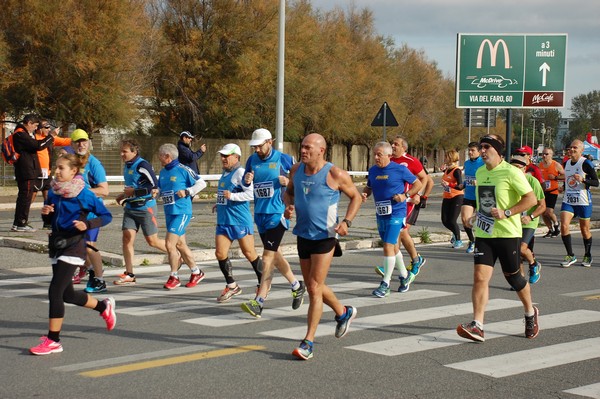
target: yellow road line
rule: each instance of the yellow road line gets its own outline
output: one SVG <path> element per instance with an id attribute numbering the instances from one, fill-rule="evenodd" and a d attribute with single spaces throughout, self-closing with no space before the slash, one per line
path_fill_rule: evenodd
<path id="1" fill-rule="evenodd" d="M 255 345 L 244 346 L 196 353 L 168 358 L 134 363 L 126 365 L 93 370 L 79 373 L 80 375 L 88 377 L 96 378 L 142 370 L 201 360 L 237 354 L 252 351 L 262 350 L 266 347 Z"/>
<path id="2" fill-rule="evenodd" d="M 596 300 L 600 299 L 600 295 L 592 295 L 594 296 L 589 296 L 584 298 L 584 300 Z"/>

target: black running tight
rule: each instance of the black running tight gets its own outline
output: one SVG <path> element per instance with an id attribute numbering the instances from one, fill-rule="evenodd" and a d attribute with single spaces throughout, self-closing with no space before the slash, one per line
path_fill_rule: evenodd
<path id="1" fill-rule="evenodd" d="M 452 198 L 444 198 L 442 202 L 441 213 L 441 220 L 444 226 L 453 233 L 456 238 L 460 240 L 460 228 L 457 222 L 457 219 L 460 214 L 463 199 L 463 195 L 458 195 Z"/>
<path id="2" fill-rule="evenodd" d="M 83 306 L 87 303 L 88 297 L 87 293 L 80 291 L 75 291 L 72 282 L 73 275 L 78 266 L 68 263 L 59 260 L 56 264 L 52 265 L 53 274 L 48 293 L 49 301 L 49 318 L 63 318 L 65 314 L 65 303 L 76 304 L 74 305 Z"/>

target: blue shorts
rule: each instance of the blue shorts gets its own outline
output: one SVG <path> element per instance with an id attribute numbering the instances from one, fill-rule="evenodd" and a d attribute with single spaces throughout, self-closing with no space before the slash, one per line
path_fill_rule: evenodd
<path id="1" fill-rule="evenodd" d="M 85 238 L 86 242 L 97 242 L 97 241 L 99 234 L 100 228 L 94 228 L 96 229 L 91 229 L 86 231 Z"/>
<path id="2" fill-rule="evenodd" d="M 561 212 L 568 212 L 581 219 L 590 219 L 592 214 L 592 204 L 586 205 L 575 205 L 568 204 L 563 201 L 561 208 Z"/>
<path id="3" fill-rule="evenodd" d="M 248 235 L 253 235 L 254 231 L 253 226 L 247 227 L 249 226 L 225 225 L 217 225 L 215 235 L 221 235 L 225 236 L 231 241 L 238 240 Z"/>
<path id="4" fill-rule="evenodd" d="M 399 234 L 405 225 L 406 218 L 387 218 L 385 219 L 377 217 L 377 223 L 378 231 L 381 239 L 386 243 L 395 245 L 398 241 Z"/>
<path id="5" fill-rule="evenodd" d="M 280 224 L 282 224 L 286 231 L 289 229 L 289 220 L 285 219 L 282 214 L 255 214 L 254 218 L 256 223 L 259 234 L 262 234 L 269 230 L 276 228 Z"/>
<path id="6" fill-rule="evenodd" d="M 167 231 L 167 233 L 175 234 L 179 236 L 185 235 L 186 231 L 185 231 L 191 220 L 192 214 L 178 214 L 176 215 L 165 215 Z"/>

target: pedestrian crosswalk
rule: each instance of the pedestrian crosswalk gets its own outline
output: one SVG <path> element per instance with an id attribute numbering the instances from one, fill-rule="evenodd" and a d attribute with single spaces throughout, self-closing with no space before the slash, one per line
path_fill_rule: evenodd
<path id="1" fill-rule="evenodd" d="M 143 283 L 133 287 L 109 287 L 110 293 L 118 303 L 117 314 L 133 318 L 170 316 L 178 312 L 183 316 L 176 321 L 214 330 L 218 334 L 220 328 L 244 327 L 250 323 L 260 323 L 256 334 L 281 340 L 300 341 L 306 332 L 306 316 L 308 298 L 299 310 L 290 310 L 292 297 L 286 281 L 282 276 L 275 276 L 262 319 L 255 319 L 240 310 L 239 305 L 244 301 L 253 298 L 256 287 L 256 277 L 251 269 L 240 269 L 235 275 L 244 292 L 227 303 L 217 303 L 216 298 L 225 285 L 220 270 L 213 268 L 205 268 L 207 278 L 198 286 L 190 289 L 182 288 L 170 291 L 162 289 L 167 270 L 165 266 L 158 268 L 147 268 L 139 279 Z M 454 329 L 446 328 L 455 321 L 449 319 L 468 320 L 473 311 L 471 300 L 450 289 L 429 289 L 415 288 L 404 294 L 395 293 L 385 298 L 376 298 L 370 295 L 374 282 L 353 279 L 332 284 L 331 288 L 338 294 L 346 294 L 342 303 L 359 308 L 359 315 L 351 326 L 352 335 L 360 337 L 361 342 L 344 345 L 343 350 L 368 356 L 401 357 L 416 353 L 477 344 L 459 337 Z M 597 331 L 600 324 L 600 311 L 581 309 L 549 313 L 542 307 L 540 318 L 541 333 L 530 349 L 510 351 L 510 344 L 506 348 L 506 352 L 483 357 L 461 357 L 461 361 L 443 364 L 446 368 L 463 372 L 474 373 L 498 379 L 581 362 L 600 359 L 600 337 L 578 336 L 567 342 L 553 342 L 541 345 L 543 335 L 562 328 L 590 325 Z M 0 298 L 30 297 L 46 302 L 48 276 L 29 277 L 0 280 Z M 524 329 L 523 318 L 510 318 L 506 320 L 487 322 L 484 327 L 486 342 L 523 335 Z M 522 303 L 515 299 L 492 298 L 487 305 L 486 314 L 518 314 L 522 313 Z M 429 322 L 427 332 L 411 334 L 403 332 L 394 337 L 369 334 L 369 331 L 392 331 L 403 326 Z M 600 381 L 588 381 L 588 384 L 577 387 L 565 387 L 564 393 L 600 398 Z M 322 321 L 317 331 L 317 337 L 333 336 L 335 329 L 332 310 L 325 306 Z M 583 299 L 599 295 L 599 290 L 568 293 L 562 295 Z M 431 331 L 431 323 L 438 323 L 446 327 Z M 182 280 L 188 275 L 182 272 Z"/>

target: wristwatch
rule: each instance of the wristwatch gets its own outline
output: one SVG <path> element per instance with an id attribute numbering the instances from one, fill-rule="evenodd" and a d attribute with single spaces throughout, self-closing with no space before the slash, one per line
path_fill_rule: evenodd
<path id="1" fill-rule="evenodd" d="M 530 215 L 529 215 L 532 221 L 535 220 L 536 216 Z"/>
<path id="2" fill-rule="evenodd" d="M 504 211 L 504 215 L 508 218 L 511 217 L 512 213 L 509 209 L 508 209 Z"/>
<path id="3" fill-rule="evenodd" d="M 341 221 L 345 223 L 346 223 L 347 227 L 350 228 L 351 228 L 352 224 L 353 223 L 349 220 L 345 218 Z"/>

